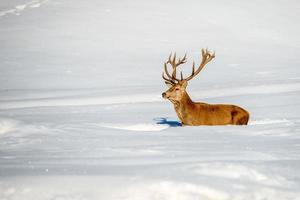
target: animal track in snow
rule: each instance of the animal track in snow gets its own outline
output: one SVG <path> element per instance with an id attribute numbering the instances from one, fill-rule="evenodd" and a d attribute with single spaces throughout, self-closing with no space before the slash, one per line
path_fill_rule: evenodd
<path id="1" fill-rule="evenodd" d="M 2 17 L 9 14 L 20 15 L 21 13 L 22 12 L 28 8 L 35 8 L 39 7 L 43 4 L 47 2 L 49 0 L 33 0 L 35 1 L 31 1 L 24 4 L 17 5 L 13 8 L 5 10 L 0 11 L 0 17 Z"/>

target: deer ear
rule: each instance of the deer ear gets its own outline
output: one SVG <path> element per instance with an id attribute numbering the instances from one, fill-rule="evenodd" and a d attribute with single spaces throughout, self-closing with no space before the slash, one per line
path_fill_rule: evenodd
<path id="1" fill-rule="evenodd" d="M 185 80 L 183 80 L 181 84 L 184 88 L 186 88 L 188 84 L 189 83 Z"/>

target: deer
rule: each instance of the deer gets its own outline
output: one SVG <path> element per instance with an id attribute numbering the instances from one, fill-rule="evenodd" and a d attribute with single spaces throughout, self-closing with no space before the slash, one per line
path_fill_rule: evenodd
<path id="1" fill-rule="evenodd" d="M 169 100 L 173 104 L 178 117 L 180 120 L 182 125 L 192 126 L 209 125 L 247 125 L 249 118 L 249 113 L 244 109 L 236 105 L 224 104 L 211 104 L 200 102 L 195 102 L 191 99 L 186 90 L 189 81 L 199 74 L 206 64 L 213 60 L 215 57 L 215 52 L 213 53 L 206 48 L 201 50 L 202 56 L 202 61 L 195 71 L 195 62 L 193 62 L 191 75 L 185 78 L 183 78 L 182 70 L 180 78 L 181 79 L 177 78 L 177 73 L 176 71 L 179 66 L 187 62 L 186 58 L 187 54 L 185 54 L 183 58 L 176 59 L 176 52 L 173 57 L 172 52 L 168 59 L 164 64 L 164 72 L 162 73 L 162 77 L 169 89 L 162 93 L 162 98 Z M 168 70 L 170 64 L 173 71 L 170 73 Z"/>

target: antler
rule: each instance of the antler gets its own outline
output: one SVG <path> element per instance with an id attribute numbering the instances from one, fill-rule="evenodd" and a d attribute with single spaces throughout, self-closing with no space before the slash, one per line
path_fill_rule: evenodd
<path id="1" fill-rule="evenodd" d="M 190 80 L 198 74 L 208 62 L 210 62 L 215 56 L 215 52 L 212 53 L 208 51 L 207 47 L 206 49 L 202 49 L 202 60 L 199 66 L 195 72 L 195 62 L 193 62 L 192 73 L 190 76 L 184 79 L 181 80 L 184 80 L 188 81 Z"/>
<path id="2" fill-rule="evenodd" d="M 167 77 L 164 76 L 164 72 L 163 71 L 162 77 L 166 82 L 167 83 L 175 84 L 175 83 L 180 81 L 176 76 L 176 68 L 180 65 L 186 63 L 186 53 L 185 55 L 181 60 L 179 57 L 177 63 L 176 60 L 176 52 L 172 58 L 172 52 L 169 57 L 167 62 L 164 63 L 164 69 L 167 76 Z M 169 64 L 171 65 L 173 70 L 172 75 L 170 75 L 167 65 Z M 182 78 L 182 72 L 181 74 L 181 80 Z"/>
<path id="3" fill-rule="evenodd" d="M 191 80 L 194 77 L 203 69 L 206 64 L 212 60 L 215 56 L 215 52 L 212 53 L 207 50 L 209 49 L 203 49 L 201 50 L 202 54 L 202 60 L 196 71 L 195 70 L 195 62 L 193 62 L 192 71 L 191 75 L 186 78 L 183 78 L 183 75 L 181 71 L 181 79 L 177 79 L 176 74 L 176 68 L 180 65 L 186 63 L 187 59 L 186 58 L 186 53 L 185 55 L 181 60 L 180 57 L 176 63 L 176 52 L 172 58 L 172 52 L 170 55 L 168 61 L 164 63 L 164 68 L 165 72 L 164 73 L 163 71 L 162 77 L 168 85 L 169 84 L 175 84 L 179 82 L 184 80 L 187 81 Z M 171 65 L 173 69 L 172 75 L 171 76 L 168 70 L 167 64 L 171 64 Z M 165 77 L 165 73 L 166 73 L 167 77 Z"/>

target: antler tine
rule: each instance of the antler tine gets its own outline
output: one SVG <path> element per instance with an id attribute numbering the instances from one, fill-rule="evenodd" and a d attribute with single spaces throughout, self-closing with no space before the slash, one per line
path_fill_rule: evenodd
<path id="1" fill-rule="evenodd" d="M 176 62 L 176 52 L 175 52 L 173 57 L 172 64 L 175 64 Z"/>
<path id="2" fill-rule="evenodd" d="M 202 60 L 199 66 L 195 72 L 195 64 L 193 61 L 193 65 L 192 74 L 188 77 L 184 79 L 184 80 L 188 81 L 192 79 L 194 77 L 203 69 L 206 64 L 212 60 L 215 56 L 215 51 L 214 53 L 210 53 L 208 49 L 206 48 L 207 49 L 203 49 L 201 50 L 202 56 Z"/>
<path id="3" fill-rule="evenodd" d="M 176 53 L 175 52 L 173 57 L 172 55 L 174 54 L 171 52 L 168 58 L 168 60 L 165 64 L 165 72 L 166 70 L 167 75 L 170 79 L 174 79 L 174 76 L 176 79 L 176 68 L 174 63 L 177 61 L 175 61 L 176 57 Z M 172 76 L 167 72 L 167 66 L 166 66 L 167 64 L 171 64 L 171 65 L 173 69 Z"/>
<path id="4" fill-rule="evenodd" d="M 162 72 L 162 77 L 165 81 L 169 81 L 169 79 L 164 76 L 164 72 Z"/>
<path id="5" fill-rule="evenodd" d="M 164 76 L 164 71 L 162 74 L 162 78 L 164 79 L 166 84 L 175 84 L 175 82 L 169 79 Z"/>
<path id="6" fill-rule="evenodd" d="M 163 76 L 163 79 L 171 83 L 171 84 L 175 84 L 176 82 L 174 81 L 179 81 L 176 77 L 176 65 L 173 64 L 175 63 L 171 60 L 174 60 L 175 57 L 176 59 L 176 54 L 175 52 L 173 59 L 172 57 L 172 52 L 169 56 L 168 61 L 164 63 L 164 69 L 166 74 L 168 78 L 167 78 Z M 172 75 L 169 73 L 167 65 L 169 63 L 170 63 L 173 69 Z"/>
<path id="7" fill-rule="evenodd" d="M 168 59 L 168 62 L 171 62 L 172 52 L 171 52 Z"/>
<path id="8" fill-rule="evenodd" d="M 179 79 L 177 79 L 177 67 L 182 64 L 186 63 L 187 59 L 186 60 L 187 54 L 186 52 L 183 58 L 178 58 L 178 60 L 176 60 L 176 53 L 171 53 L 169 56 L 168 61 L 164 63 L 164 68 L 166 76 L 167 74 L 167 79 L 164 75 L 164 72 L 163 75 L 163 79 L 173 84 L 180 81 L 184 80 L 182 72 L 181 73 L 181 80 Z M 167 64 L 169 64 L 171 65 L 173 70 L 171 75 L 170 73 L 169 73 Z M 193 66 L 193 70 L 194 72 L 194 68 Z"/>
<path id="9" fill-rule="evenodd" d="M 177 63 L 176 66 L 180 66 L 178 65 L 182 64 L 186 63 L 187 60 L 186 59 L 187 54 L 185 53 L 184 57 L 181 59 L 179 58 Z"/>
<path id="10" fill-rule="evenodd" d="M 172 77 L 173 79 L 177 79 L 176 76 L 176 72 L 177 74 L 176 69 L 177 65 L 176 64 L 176 52 L 175 52 L 172 60 L 171 63 L 173 70 Z"/>
<path id="11" fill-rule="evenodd" d="M 206 59 L 205 60 L 205 64 L 206 64 L 212 60 L 215 56 L 215 52 L 211 53 L 208 51 L 207 52 Z"/>
<path id="12" fill-rule="evenodd" d="M 174 56 L 172 56 L 172 53 L 171 53 L 167 62 L 167 64 L 170 63 L 173 69 L 172 76 L 170 77 L 169 78 L 173 80 L 179 81 L 176 77 L 176 66 L 177 68 L 176 59 L 176 53 L 175 51 Z"/>
<path id="13" fill-rule="evenodd" d="M 195 71 L 195 61 L 193 61 L 192 70 L 192 75 L 194 75 Z"/>
<path id="14" fill-rule="evenodd" d="M 207 49 L 203 49 L 201 50 L 202 54 L 202 57 L 204 57 Z"/>
<path id="15" fill-rule="evenodd" d="M 172 79 L 172 77 L 169 73 L 167 68 L 167 64 L 169 62 L 164 63 L 164 68 L 166 75 L 170 78 L 168 79 Z"/>
<path id="16" fill-rule="evenodd" d="M 186 59 L 187 54 L 185 53 L 184 57 L 181 59 L 182 58 L 178 58 L 178 62 L 176 64 L 176 54 L 175 54 L 173 59 L 172 64 L 174 70 L 172 76 L 177 79 L 176 76 L 176 70 L 179 65 L 186 63 L 187 60 Z"/>
<path id="17" fill-rule="evenodd" d="M 211 56 L 213 60 L 214 57 L 215 59 L 215 51 L 214 51 Z"/>

